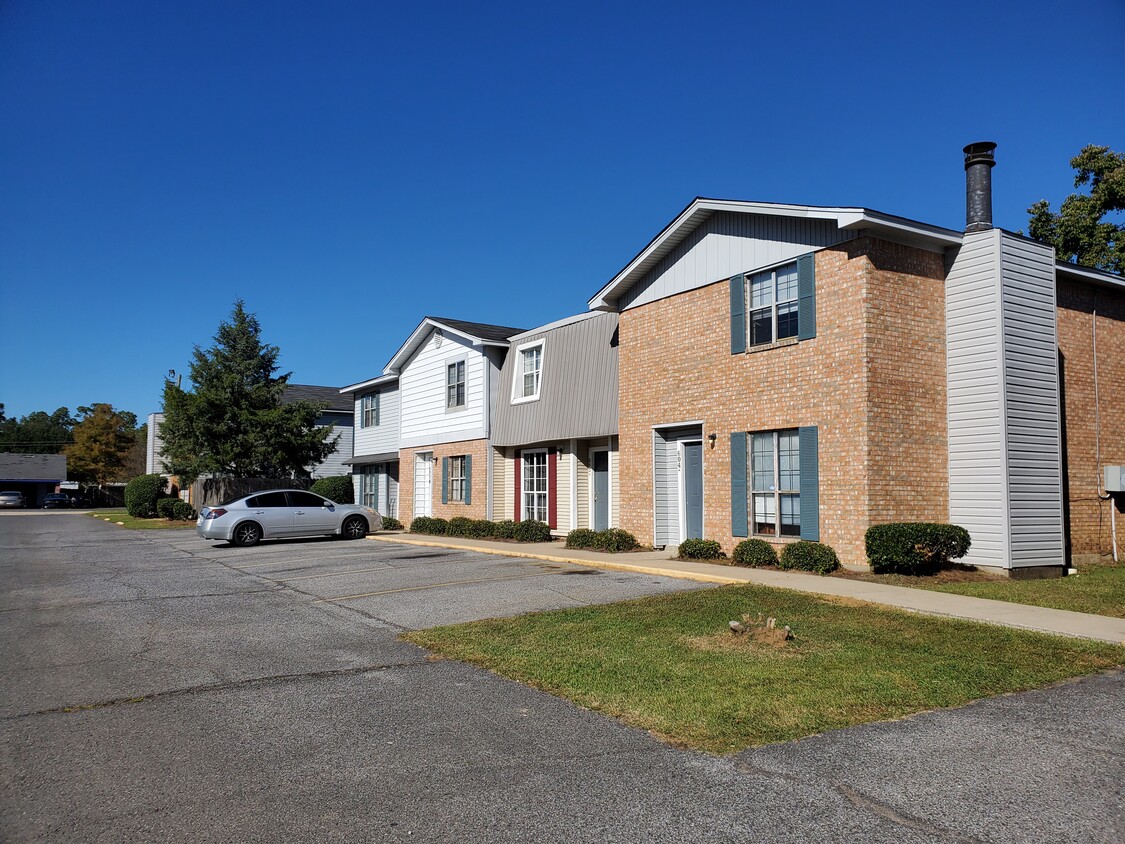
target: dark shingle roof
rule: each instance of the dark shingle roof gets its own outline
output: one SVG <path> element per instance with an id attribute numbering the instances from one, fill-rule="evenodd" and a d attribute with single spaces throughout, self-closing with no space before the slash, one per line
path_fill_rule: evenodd
<path id="1" fill-rule="evenodd" d="M 522 333 L 525 329 L 478 323 L 433 316 L 429 316 L 426 318 L 445 325 L 451 328 L 482 340 L 493 341 L 504 341 L 517 334 Z"/>
<path id="2" fill-rule="evenodd" d="M 0 454 L 0 479 L 9 481 L 28 480 L 58 481 L 67 479 L 66 456 L 59 454 L 38 454 L 5 452 Z"/>
<path id="3" fill-rule="evenodd" d="M 352 412 L 353 402 L 351 398 L 340 394 L 339 388 L 312 385 L 288 384 L 282 397 L 282 404 L 289 404 L 303 400 L 319 403 L 328 402 L 327 411 L 337 411 Z"/>

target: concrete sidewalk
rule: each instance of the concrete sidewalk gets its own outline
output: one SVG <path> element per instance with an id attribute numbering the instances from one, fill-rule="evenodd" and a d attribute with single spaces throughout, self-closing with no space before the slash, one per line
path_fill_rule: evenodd
<path id="1" fill-rule="evenodd" d="M 896 607 L 910 611 L 957 618 L 1125 645 L 1125 619 L 1101 616 L 932 591 L 803 573 L 745 568 L 671 559 L 666 551 L 633 552 L 617 554 L 566 548 L 560 543 L 515 543 L 461 538 L 423 537 L 407 534 L 380 534 L 367 537 L 377 541 L 444 548 L 657 575 L 721 584 L 740 584 L 749 583 L 822 595 L 841 597 Z"/>

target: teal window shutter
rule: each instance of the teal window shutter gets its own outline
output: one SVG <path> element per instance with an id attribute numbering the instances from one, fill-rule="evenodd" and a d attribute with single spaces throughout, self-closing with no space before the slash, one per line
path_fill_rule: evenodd
<path id="1" fill-rule="evenodd" d="M 471 455 L 465 455 L 464 460 L 464 496 L 463 500 L 466 505 L 471 504 L 471 470 L 472 460 Z"/>
<path id="2" fill-rule="evenodd" d="M 745 285 L 744 276 L 740 274 L 730 279 L 730 320 L 731 342 L 731 355 L 746 352 L 745 292 Z"/>
<path id="3" fill-rule="evenodd" d="M 449 461 L 448 457 L 442 457 L 442 488 L 441 501 L 444 505 L 448 503 L 449 485 Z"/>
<path id="4" fill-rule="evenodd" d="M 731 513 L 732 535 L 736 537 L 748 537 L 747 456 L 747 434 L 743 432 L 732 432 L 730 436 L 731 504 Z"/>
<path id="5" fill-rule="evenodd" d="M 800 340 L 808 340 L 816 337 L 815 255 L 811 253 L 797 258 L 798 282 L 798 336 Z"/>
<path id="6" fill-rule="evenodd" d="M 818 465 L 818 427 L 799 427 L 800 538 L 804 540 L 819 541 L 819 488 Z"/>
<path id="7" fill-rule="evenodd" d="M 377 391 L 374 395 L 374 424 L 376 427 L 380 425 L 380 415 L 381 393 Z"/>

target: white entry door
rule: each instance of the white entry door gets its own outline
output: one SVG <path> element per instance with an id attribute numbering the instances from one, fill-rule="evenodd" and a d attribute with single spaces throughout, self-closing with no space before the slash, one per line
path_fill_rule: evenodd
<path id="1" fill-rule="evenodd" d="M 433 485 L 433 465 L 434 461 L 432 452 L 420 453 L 415 455 L 414 502 L 413 513 L 415 517 L 421 516 L 432 517 Z"/>

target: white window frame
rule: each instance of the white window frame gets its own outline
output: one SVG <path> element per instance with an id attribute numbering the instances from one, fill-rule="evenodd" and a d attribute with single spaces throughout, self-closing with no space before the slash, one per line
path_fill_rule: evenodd
<path id="1" fill-rule="evenodd" d="M 447 362 L 444 370 L 445 374 L 444 390 L 445 406 L 446 412 L 459 412 L 467 408 L 467 391 L 468 371 L 467 358 L 463 357 Z M 461 402 L 457 404 L 450 404 L 450 388 L 455 390 L 459 384 L 461 388 Z M 449 380 L 450 370 L 454 370 L 460 365 L 462 377 L 460 381 L 455 381 L 451 384 Z"/>
<path id="2" fill-rule="evenodd" d="M 545 359 L 545 337 L 541 339 L 521 345 L 516 348 L 515 362 L 513 368 L 511 404 L 517 404 L 539 400 L 541 394 Z M 539 351 L 539 366 L 536 372 L 535 391 L 531 394 L 524 394 L 524 354 L 537 348 Z"/>
<path id="3" fill-rule="evenodd" d="M 744 290 L 746 329 L 746 344 L 748 349 L 765 346 L 783 341 L 795 339 L 799 336 L 799 329 L 785 338 L 778 338 L 779 306 L 792 305 L 791 313 L 799 320 L 799 280 L 795 285 L 795 292 L 793 297 L 778 301 L 778 272 L 791 269 L 794 273 L 798 272 L 796 261 L 788 261 L 782 264 L 750 272 L 744 274 Z M 771 305 L 757 307 L 753 306 L 753 277 L 769 272 L 771 276 Z M 753 340 L 754 313 L 765 310 L 768 306 L 770 311 L 771 325 L 771 339 L 757 342 Z"/>
<path id="4" fill-rule="evenodd" d="M 449 456 L 449 469 L 447 497 L 448 503 L 464 503 L 466 482 L 465 471 L 466 455 L 461 455 Z"/>
<path id="5" fill-rule="evenodd" d="M 377 427 L 380 423 L 380 406 L 381 404 L 379 391 L 374 391 L 365 393 L 361 396 L 361 412 L 360 417 L 361 423 L 360 427 L 364 428 Z"/>
<path id="6" fill-rule="evenodd" d="M 752 536 L 776 538 L 800 538 L 800 520 L 799 516 L 800 496 L 800 441 L 798 428 L 786 428 L 776 430 L 752 432 L 748 434 L 747 441 L 749 511 L 749 518 Z M 769 489 L 760 489 L 755 486 L 754 459 L 754 436 L 772 435 L 772 459 L 773 463 L 772 482 Z M 795 489 L 781 489 L 780 484 L 781 463 L 780 454 L 780 437 L 782 433 L 796 435 L 798 444 L 797 459 L 797 484 Z M 773 532 L 759 532 L 755 508 L 756 496 L 771 494 L 773 498 Z M 783 496 L 796 498 L 798 505 L 797 533 L 782 534 L 781 526 L 781 500 Z"/>
<path id="7" fill-rule="evenodd" d="M 520 453 L 521 471 L 520 507 L 521 521 L 535 520 L 549 522 L 550 504 L 552 492 L 550 488 L 549 463 L 547 449 L 525 449 Z M 529 457 L 536 457 L 541 454 L 543 458 L 542 464 L 543 468 L 545 493 L 543 500 L 542 511 L 543 518 L 539 519 L 534 516 L 528 518 L 527 496 L 536 496 L 542 494 L 537 490 L 528 490 L 527 485 L 529 477 L 527 461 Z M 533 506 L 533 511 L 538 511 L 538 506 Z"/>
<path id="8" fill-rule="evenodd" d="M 383 464 L 369 464 L 362 467 L 360 489 L 360 504 L 378 509 L 379 483 Z"/>

